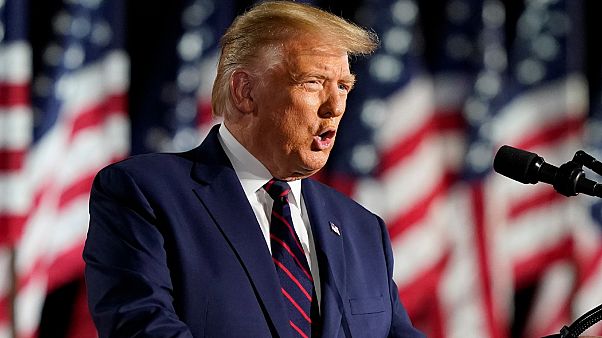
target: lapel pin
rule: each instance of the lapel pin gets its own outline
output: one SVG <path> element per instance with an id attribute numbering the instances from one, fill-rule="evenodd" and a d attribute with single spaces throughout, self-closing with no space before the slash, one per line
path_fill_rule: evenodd
<path id="1" fill-rule="evenodd" d="M 338 226 L 331 222 L 329 222 L 331 230 L 339 236 L 341 236 L 341 234 Z"/>

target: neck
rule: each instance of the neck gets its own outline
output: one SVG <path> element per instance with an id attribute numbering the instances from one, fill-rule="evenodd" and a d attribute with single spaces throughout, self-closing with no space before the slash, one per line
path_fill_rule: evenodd
<path id="1" fill-rule="evenodd" d="M 296 171 L 292 170 L 287 166 L 283 166 L 275 165 L 280 162 L 263 157 L 262 155 L 266 155 L 257 150 L 257 147 L 254 143 L 254 138 L 245 126 L 239 123 L 234 123 L 231 121 L 224 121 L 224 125 L 236 140 L 242 146 L 266 168 L 274 178 L 286 181 L 291 181 L 306 178 L 316 173 L 318 170 L 311 170 L 303 168 L 296 168 Z"/>

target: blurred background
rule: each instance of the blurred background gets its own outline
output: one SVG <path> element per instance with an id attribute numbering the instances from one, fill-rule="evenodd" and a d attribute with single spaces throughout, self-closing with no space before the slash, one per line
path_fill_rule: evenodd
<path id="1" fill-rule="evenodd" d="M 526 186 L 492 173 L 491 164 L 496 151 L 503 143 L 538 153 L 556 167 L 569 160 L 581 148 L 602 160 L 601 43 L 600 1 L 593 0 L 344 0 L 312 2 L 378 33 L 382 45 L 372 57 L 351 60 L 359 82 L 349 98 L 347 111 L 328 165 L 317 177 L 354 198 L 387 220 L 395 256 L 395 277 L 402 300 L 416 325 L 431 337 L 537 337 L 553 333 L 602 302 L 602 203 L 592 196 L 563 197 L 546 185 Z M 88 194 L 94 174 L 107 164 L 133 154 L 157 151 L 181 151 L 197 146 L 212 123 L 209 101 L 219 37 L 235 16 L 252 5 L 252 1 L 220 0 L 125 1 L 121 0 L 0 0 L 0 337 L 96 337 L 87 311 L 81 254 L 88 226 Z M 602 335 L 602 328 L 595 326 L 587 332 Z M 602 179 L 586 169 L 587 178 Z"/>

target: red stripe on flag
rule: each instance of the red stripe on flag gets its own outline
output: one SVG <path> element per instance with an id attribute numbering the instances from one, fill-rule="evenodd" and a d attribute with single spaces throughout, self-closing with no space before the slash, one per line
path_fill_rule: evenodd
<path id="1" fill-rule="evenodd" d="M 84 263 L 82 256 L 84 245 L 84 238 L 81 238 L 81 241 L 77 241 L 67 248 L 61 253 L 54 257 L 48 268 L 48 288 L 49 292 L 62 285 L 64 285 L 68 282 L 75 280 L 83 276 L 84 268 Z"/>
<path id="2" fill-rule="evenodd" d="M 106 99 L 98 104 L 81 111 L 73 121 L 70 136 L 71 141 L 76 134 L 82 130 L 102 124 L 106 120 L 108 116 L 116 114 L 120 115 L 124 115 L 126 110 L 127 99 L 125 94 L 120 93 L 108 96 Z"/>
<path id="3" fill-rule="evenodd" d="M 404 213 L 397 216 L 389 222 L 389 234 L 392 239 L 400 235 L 409 229 L 409 228 L 423 220 L 431 209 L 434 202 L 439 199 L 445 198 L 446 193 L 455 180 L 457 175 L 448 172 L 441 176 L 439 182 L 433 186 L 433 189 L 420 199 L 415 201 L 410 209 Z"/>
<path id="4" fill-rule="evenodd" d="M 0 245 L 3 246 L 12 247 L 21 236 L 23 232 L 28 216 L 26 215 L 18 215 L 6 213 L 0 213 L 0 224 L 3 224 L 0 227 Z"/>
<path id="5" fill-rule="evenodd" d="M 31 208 L 22 214 L 0 213 L 0 223 L 7 226 L 0 227 L 0 245 L 7 245 L 9 246 L 16 242 L 21 236 L 24 230 L 26 223 L 31 215 L 38 207 L 43 196 L 50 188 L 49 184 L 40 185 L 38 190 L 33 196 Z"/>
<path id="6" fill-rule="evenodd" d="M 340 192 L 348 196 L 354 196 L 356 192 L 357 188 L 357 178 L 343 173 L 336 173 L 331 176 L 324 175 L 322 170 L 317 173 L 322 175 L 318 177 L 312 176 L 312 178 L 325 183 Z"/>
<path id="7" fill-rule="evenodd" d="M 486 322 L 488 332 L 492 338 L 500 338 L 508 336 L 503 331 L 504 326 L 500 321 L 495 311 L 495 306 L 492 281 L 493 277 L 491 270 L 490 255 L 488 248 L 489 236 L 485 215 L 485 202 L 484 187 L 482 182 L 476 182 L 469 185 L 472 210 L 474 221 L 477 254 L 478 270 L 478 278 L 483 291 L 482 295 L 484 303 L 484 315 Z"/>
<path id="8" fill-rule="evenodd" d="M 84 241 L 82 237 L 82 241 L 75 243 L 70 247 L 54 258 L 49 266 L 48 257 L 44 256 L 37 257 L 37 260 L 30 266 L 29 270 L 20 275 L 16 287 L 17 295 L 32 282 L 36 276 L 48 274 L 48 289 L 52 290 L 66 282 L 80 278 L 83 273 L 84 267 L 84 263 L 81 257 L 83 250 Z M 4 294 L 0 296 L 0 322 L 7 322 L 9 317 L 8 308 L 8 296 Z"/>
<path id="9" fill-rule="evenodd" d="M 30 269 L 23 274 L 18 276 L 18 279 L 15 290 L 16 294 L 18 294 L 33 281 L 35 276 L 44 275 L 46 266 L 45 257 L 40 257 L 32 264 Z M 8 321 L 9 316 L 8 307 L 8 294 L 0 294 L 0 322 Z"/>
<path id="10" fill-rule="evenodd" d="M 378 170 L 378 175 L 383 175 L 389 170 L 396 167 L 406 158 L 415 151 L 418 147 L 434 130 L 435 123 L 434 118 L 430 118 L 421 126 L 414 129 L 413 132 L 408 135 L 403 139 L 402 139 L 391 148 L 382 154 Z"/>
<path id="11" fill-rule="evenodd" d="M 61 192 L 58 204 L 59 209 L 61 209 L 67 205 L 72 201 L 84 195 L 88 195 L 91 189 L 92 185 L 96 172 L 95 170 L 94 172 L 85 176 L 81 177 L 70 185 L 68 186 Z"/>
<path id="12" fill-rule="evenodd" d="M 26 222 L 39 206 L 43 196 L 53 189 L 52 182 L 47 182 L 41 185 L 35 193 L 32 204 L 31 209 L 23 214 L 19 215 L 4 213 L 0 213 L 0 222 L 3 226 L 0 229 L 0 245 L 4 245 L 9 246 L 20 238 L 23 232 Z M 89 193 L 96 172 L 102 168 L 96 170 L 67 187 L 61 192 L 59 200 L 59 206 L 63 207 L 69 204 L 71 201 Z M 125 156 L 119 155 L 111 159 L 111 163 L 121 160 Z"/>
<path id="13" fill-rule="evenodd" d="M 403 302 L 404 306 L 409 313 L 417 313 L 422 312 L 422 308 L 432 303 L 437 296 L 435 291 L 439 287 L 441 278 L 450 259 L 450 255 L 448 251 L 436 264 L 428 267 L 419 274 L 413 277 L 412 282 L 399 288 L 399 295 Z"/>
<path id="14" fill-rule="evenodd" d="M 433 299 L 424 304 L 424 305 L 419 312 L 411 312 L 411 320 L 415 327 L 416 327 L 424 333 L 427 338 L 444 338 L 449 337 L 448 331 L 446 329 L 447 311 L 445 311 L 442 305 L 441 297 L 437 297 L 433 295 Z"/>
<path id="15" fill-rule="evenodd" d="M 197 115 L 197 126 L 201 127 L 207 125 L 213 121 L 212 109 L 210 100 L 199 100 L 197 103 L 197 111 L 199 112 Z"/>
<path id="16" fill-rule="evenodd" d="M 584 259 L 578 260 L 579 266 L 579 285 L 587 283 L 589 279 L 593 278 L 596 274 L 602 267 L 602 246 L 596 249 L 596 251 L 592 254 L 590 259 Z"/>
<path id="17" fill-rule="evenodd" d="M 413 153 L 424 140 L 433 133 L 445 130 L 450 130 L 460 128 L 463 124 L 461 116 L 454 114 L 436 114 L 427 119 L 424 124 L 414 129 L 413 132 L 407 135 L 393 146 L 382 154 L 377 174 L 381 175 L 395 167 L 408 156 Z"/>
<path id="18" fill-rule="evenodd" d="M 0 149 L 0 171 L 17 171 L 21 169 L 25 161 L 26 156 L 26 152 L 24 149 L 12 150 L 4 149 Z"/>
<path id="19" fill-rule="evenodd" d="M 0 298 L 0 326 L 3 326 L 8 324 L 10 320 L 10 304 L 7 296 L 3 294 Z"/>
<path id="20" fill-rule="evenodd" d="M 442 303 L 441 301 L 441 297 L 437 297 L 434 302 L 430 311 L 432 318 L 433 316 L 430 327 L 430 331 L 427 337 L 436 338 L 442 338 L 446 337 L 445 319 L 447 314 L 443 309 Z"/>
<path id="21" fill-rule="evenodd" d="M 524 149 L 532 149 L 544 145 L 553 144 L 557 142 L 564 142 L 566 137 L 582 132 L 585 119 L 583 116 L 567 116 L 567 117 L 546 125 L 538 126 L 538 128 L 530 131 L 528 135 L 524 136 L 516 147 Z"/>
<path id="22" fill-rule="evenodd" d="M 510 201 L 511 205 L 510 203 L 508 214 L 509 219 L 512 220 L 516 219 L 520 217 L 526 213 L 538 208 L 539 207 L 545 206 L 558 201 L 564 199 L 565 197 L 559 194 L 552 188 L 548 186 L 544 188 L 545 189 L 537 193 L 514 201 Z"/>
<path id="23" fill-rule="evenodd" d="M 0 107 L 8 107 L 22 105 L 28 105 L 30 100 L 29 99 L 29 84 L 20 84 L 4 83 L 0 82 Z"/>
<path id="24" fill-rule="evenodd" d="M 523 285 L 527 285 L 537 280 L 550 266 L 553 263 L 561 260 L 570 259 L 572 255 L 574 242 L 572 238 L 567 233 L 567 236 L 556 243 L 546 248 L 542 248 L 538 250 L 533 255 L 526 257 L 523 256 L 515 260 L 513 268 L 514 272 L 516 287 L 522 287 Z"/>
<path id="25" fill-rule="evenodd" d="M 438 108 L 435 110 L 436 122 L 437 130 L 442 132 L 447 131 L 456 131 L 463 130 L 466 126 L 466 122 L 460 110 L 446 110 L 442 108 Z"/>
<path id="26" fill-rule="evenodd" d="M 38 338 L 39 336 L 39 327 L 35 327 L 32 332 L 19 332 L 18 338 Z"/>

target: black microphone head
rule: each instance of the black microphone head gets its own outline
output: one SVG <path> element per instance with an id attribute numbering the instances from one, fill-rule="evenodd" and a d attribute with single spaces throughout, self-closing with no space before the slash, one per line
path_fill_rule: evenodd
<path id="1" fill-rule="evenodd" d="M 543 158 L 534 153 L 519 149 L 504 144 L 497 152 L 494 159 L 493 167 L 496 172 L 507 177 L 525 184 L 534 184 L 538 182 L 536 169 L 543 163 Z"/>

